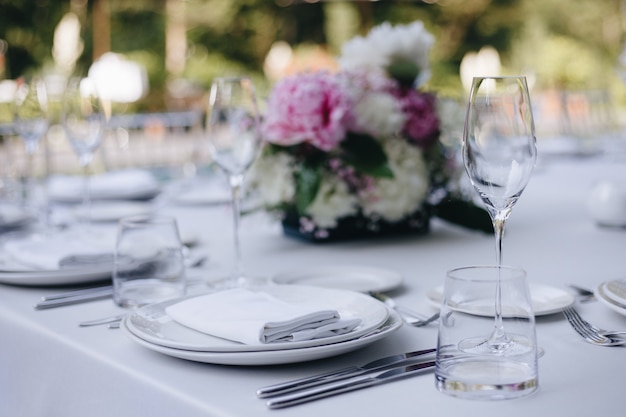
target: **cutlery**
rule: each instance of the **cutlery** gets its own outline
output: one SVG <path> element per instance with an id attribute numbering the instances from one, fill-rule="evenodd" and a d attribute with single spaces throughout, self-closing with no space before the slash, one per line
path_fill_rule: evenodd
<path id="1" fill-rule="evenodd" d="M 41 301 L 32 306 L 36 309 L 44 309 L 75 304 L 111 297 L 113 290 L 112 288 L 103 288 L 99 290 L 89 291 L 76 295 L 69 296 Z"/>
<path id="2" fill-rule="evenodd" d="M 328 386 L 315 387 L 268 400 L 266 404 L 271 409 L 283 408 L 351 391 L 373 386 L 407 377 L 425 372 L 435 366 L 435 361 L 423 361 L 425 362 L 416 363 L 389 370 L 382 371 L 364 378 L 344 380 Z"/>
<path id="3" fill-rule="evenodd" d="M 592 301 L 596 300 L 595 299 L 595 295 L 593 291 L 589 289 L 572 284 L 569 284 L 569 287 L 576 291 L 579 297 L 578 300 L 582 303 Z"/>
<path id="4" fill-rule="evenodd" d="M 79 327 L 84 327 L 95 326 L 105 324 L 110 324 L 118 322 L 122 320 L 128 313 L 124 313 L 113 316 L 98 319 L 79 322 Z"/>
<path id="5" fill-rule="evenodd" d="M 374 297 L 399 313 L 402 317 L 404 322 L 415 327 L 421 327 L 435 321 L 439 318 L 439 311 L 429 317 L 425 317 L 421 314 L 417 313 L 406 307 L 398 304 L 390 297 L 384 294 L 377 292 L 369 292 L 370 296 Z"/>
<path id="6" fill-rule="evenodd" d="M 112 285 L 105 285 L 107 286 L 93 287 L 65 292 L 41 297 L 41 301 L 34 305 L 34 309 L 43 309 L 69 305 L 106 298 L 113 294 L 113 289 Z M 186 266 L 189 268 L 199 267 L 205 262 L 208 257 L 207 255 L 198 255 L 193 257 L 189 257 L 186 262 Z"/>
<path id="7" fill-rule="evenodd" d="M 55 300 L 82 295 L 109 290 L 113 291 L 112 290 L 112 285 L 106 285 L 104 286 L 92 287 L 76 290 L 69 291 L 41 297 L 41 301 L 46 301 Z"/>
<path id="8" fill-rule="evenodd" d="M 576 332 L 580 334 L 586 341 L 592 344 L 603 346 L 615 346 L 626 345 L 626 332 L 613 331 L 609 331 L 595 327 L 583 319 L 575 309 L 571 307 L 568 307 L 563 310 L 565 316 Z"/>
<path id="9" fill-rule="evenodd" d="M 353 366 L 334 371 L 269 386 L 257 390 L 257 396 L 260 398 L 266 398 L 286 394 L 292 392 L 314 387 L 372 373 L 383 371 L 392 368 L 412 363 L 418 360 L 423 360 L 425 356 L 436 352 L 436 348 L 422 350 L 394 355 L 379 359 L 373 361 L 361 366 Z"/>

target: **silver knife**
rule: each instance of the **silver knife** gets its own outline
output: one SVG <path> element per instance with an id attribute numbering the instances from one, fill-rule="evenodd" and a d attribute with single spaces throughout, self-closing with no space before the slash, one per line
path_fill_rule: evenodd
<path id="1" fill-rule="evenodd" d="M 64 298 L 77 296 L 84 295 L 95 292 L 99 292 L 108 290 L 112 290 L 112 285 L 106 285 L 104 286 L 92 287 L 64 292 L 41 297 L 41 301 L 46 301 L 60 299 Z"/>
<path id="2" fill-rule="evenodd" d="M 278 384 L 265 387 L 256 391 L 259 398 L 267 398 L 285 394 L 330 383 L 389 369 L 395 367 L 412 363 L 418 360 L 423 360 L 423 356 L 436 352 L 436 348 L 428 349 L 404 353 L 390 356 L 373 361 L 361 366 L 355 366 L 344 368 L 339 370 Z"/>
<path id="3" fill-rule="evenodd" d="M 113 293 L 113 288 L 108 288 L 97 291 L 93 291 L 77 295 L 54 299 L 39 302 L 33 305 L 35 309 L 44 309 L 63 306 L 81 303 L 84 302 L 111 297 Z"/>
<path id="4" fill-rule="evenodd" d="M 283 408 L 308 402 L 319 399 L 384 383 L 389 382 L 421 373 L 435 366 L 435 361 L 426 361 L 381 372 L 365 378 L 351 379 L 338 382 L 329 386 L 316 387 L 302 391 L 285 395 L 280 397 L 268 400 L 266 404 L 271 409 Z"/>

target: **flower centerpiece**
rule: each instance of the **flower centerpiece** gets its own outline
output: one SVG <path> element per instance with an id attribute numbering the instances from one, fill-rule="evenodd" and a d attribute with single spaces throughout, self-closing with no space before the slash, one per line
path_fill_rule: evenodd
<path id="1" fill-rule="evenodd" d="M 335 72 L 324 71 L 300 74 L 280 80 L 271 91 L 262 123 L 262 130 L 266 145 L 252 169 L 249 186 L 258 192 L 264 206 L 281 214 L 285 232 L 317 241 L 322 241 L 391 233 L 423 233 L 428 231 L 430 217 L 436 213 L 434 200 L 451 201 L 443 196 L 452 176 L 439 139 L 442 125 L 435 95 L 421 89 L 430 74 L 428 54 L 435 40 L 420 21 L 407 25 L 393 26 L 387 23 L 377 26 L 365 37 L 357 37 L 346 43 L 338 60 L 339 70 Z M 446 211 L 448 218 L 458 217 L 451 212 L 474 207 L 468 203 Z M 480 216 L 480 227 L 484 227 L 484 217 Z"/>

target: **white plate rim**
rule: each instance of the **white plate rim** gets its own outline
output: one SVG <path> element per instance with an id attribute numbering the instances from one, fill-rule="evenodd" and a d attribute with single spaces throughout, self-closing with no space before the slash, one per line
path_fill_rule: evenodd
<path id="1" fill-rule="evenodd" d="M 323 344 L 333 344 L 358 337 L 381 325 L 388 318 L 390 311 L 384 304 L 373 298 L 360 293 L 351 291 L 301 286 L 279 286 L 275 285 L 263 288 L 275 296 L 284 297 L 286 292 L 288 298 L 290 292 L 295 295 L 313 292 L 316 297 L 342 297 L 346 301 L 363 304 L 359 307 L 374 316 L 369 323 L 361 324 L 352 332 L 327 338 L 295 342 L 248 345 L 241 344 L 202 333 L 179 324 L 165 314 L 166 307 L 182 300 L 198 296 L 192 295 L 178 299 L 161 302 L 142 307 L 130 314 L 128 318 L 127 329 L 136 336 L 148 342 L 170 348 L 193 351 L 230 352 L 235 352 L 287 350 L 311 347 Z M 165 329 L 169 334 L 183 331 L 183 337 L 188 337 L 188 341 L 168 339 L 168 334 L 161 333 Z M 194 339 L 202 339 L 202 343 L 190 342 Z"/>
<path id="2" fill-rule="evenodd" d="M 304 348 L 283 350 L 239 352 L 217 352 L 207 351 L 201 352 L 170 348 L 151 343 L 133 334 L 127 327 L 128 317 L 123 320 L 121 327 L 126 335 L 133 341 L 146 348 L 159 353 L 178 358 L 198 362 L 225 365 L 255 366 L 287 364 L 321 359 L 346 353 L 359 349 L 386 337 L 400 328 L 403 322 L 396 312 L 390 310 L 388 319 L 371 334 L 332 344 L 321 345 Z"/>
<path id="3" fill-rule="evenodd" d="M 560 312 L 565 308 L 574 304 L 575 298 L 568 292 L 560 288 L 548 285 L 536 283 L 529 283 L 529 286 L 533 303 L 533 308 L 535 316 L 541 316 L 553 314 Z M 438 307 L 440 306 L 441 300 L 443 293 L 443 286 L 437 286 L 428 291 L 427 296 L 428 300 L 433 304 Z M 558 297 L 553 298 L 553 303 L 538 300 L 536 295 L 540 291 L 557 293 Z M 484 316 L 483 312 L 462 310 L 466 313 Z M 533 294 L 535 294 L 535 298 L 533 298 Z"/>
<path id="4" fill-rule="evenodd" d="M 303 270 L 288 270 L 275 274 L 270 278 L 271 282 L 281 285 L 310 285 L 325 288 L 348 289 L 353 291 L 366 292 L 382 292 L 391 290 L 400 286 L 403 282 L 403 275 L 390 269 L 372 266 L 339 264 L 340 265 L 324 265 Z M 341 284 L 337 286 L 327 285 L 316 285 L 313 280 L 317 276 L 332 276 L 333 280 Z M 347 285 L 359 279 L 359 275 L 362 277 L 373 277 L 376 282 L 375 286 L 371 284 L 372 279 L 361 278 L 363 282 L 359 285 Z"/>
<path id="5" fill-rule="evenodd" d="M 606 282 L 599 284 L 594 291 L 594 294 L 598 300 L 604 304 L 611 309 L 620 314 L 626 316 L 626 306 L 611 298 L 606 292 L 605 285 L 606 287 Z"/>

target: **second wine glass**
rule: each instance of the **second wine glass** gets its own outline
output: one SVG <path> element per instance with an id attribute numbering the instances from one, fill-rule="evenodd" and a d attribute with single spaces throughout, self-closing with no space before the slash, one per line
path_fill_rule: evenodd
<path id="1" fill-rule="evenodd" d="M 80 165 L 83 170 L 84 180 L 84 191 L 82 195 L 82 211 L 79 216 L 85 224 L 90 224 L 90 215 L 91 197 L 89 179 L 89 171 L 95 152 L 100 145 L 106 126 L 106 116 L 95 84 L 87 78 L 70 79 L 64 95 L 62 123 L 67 137 L 74 151 L 78 155 Z"/>
<path id="2" fill-rule="evenodd" d="M 477 77 L 473 79 L 466 117 L 463 139 L 463 159 L 470 181 L 479 194 L 492 220 L 496 242 L 496 264 L 499 269 L 502 265 L 502 243 L 506 221 L 529 181 L 536 161 L 537 151 L 533 117 L 529 93 L 525 76 L 513 77 Z M 510 346 L 510 339 L 505 333 L 502 323 L 501 290 L 499 281 L 496 286 L 495 303 L 495 328 L 485 347 L 495 351 L 506 349 Z"/>
<path id="3" fill-rule="evenodd" d="M 224 284 L 225 288 L 250 285 L 250 281 L 243 271 L 242 262 L 239 229 L 241 207 L 241 194 L 245 175 L 256 157 L 260 146 L 260 129 L 259 114 L 254 83 L 246 77 L 216 78 L 212 84 L 210 93 L 206 124 L 210 152 L 214 161 L 228 176 L 232 195 L 234 242 L 234 266 L 230 276 Z"/>

